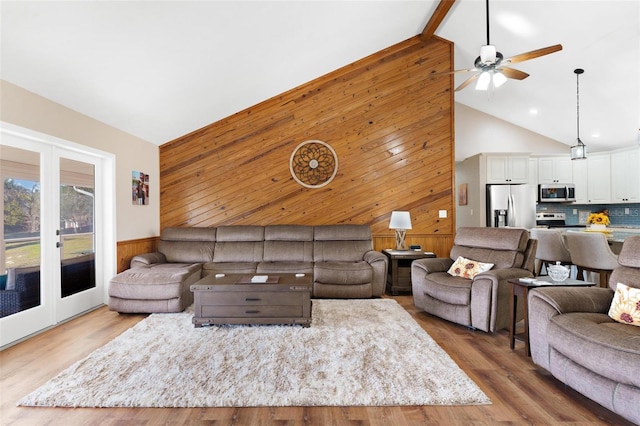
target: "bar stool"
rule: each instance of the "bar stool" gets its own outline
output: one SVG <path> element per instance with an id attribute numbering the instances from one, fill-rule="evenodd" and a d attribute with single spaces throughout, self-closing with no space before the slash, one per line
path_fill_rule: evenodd
<path id="1" fill-rule="evenodd" d="M 577 279 L 584 280 L 583 274 L 585 271 L 598 273 L 600 277 L 600 286 L 604 288 L 608 288 L 608 282 L 612 271 L 619 266 L 618 260 L 618 256 L 613 253 L 604 234 L 599 232 L 584 232 L 580 231 L 576 232 L 568 231 L 565 235 L 568 247 L 571 255 L 572 263 L 577 266 L 578 272 Z"/>
<path id="2" fill-rule="evenodd" d="M 540 276 L 543 264 L 545 269 L 559 261 L 564 265 L 570 266 L 573 264 L 570 252 L 566 246 L 563 236 L 560 230 L 555 229 L 533 228 L 531 231 L 531 238 L 538 240 L 536 255 L 536 260 L 538 260 L 535 271 L 535 276 Z"/>

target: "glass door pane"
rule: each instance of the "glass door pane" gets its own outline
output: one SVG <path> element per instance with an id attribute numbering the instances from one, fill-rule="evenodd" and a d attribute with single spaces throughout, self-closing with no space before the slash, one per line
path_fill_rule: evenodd
<path id="1" fill-rule="evenodd" d="M 95 288 L 96 284 L 95 275 L 95 243 L 94 224 L 95 174 L 94 165 L 68 159 L 63 157 L 60 161 L 60 216 L 59 243 L 61 250 L 61 297 L 64 298 L 83 291 Z"/>
<path id="2" fill-rule="evenodd" d="M 41 245 L 40 208 L 41 198 L 40 175 L 40 153 L 6 146 L 1 146 L 0 151 L 0 161 L 3 184 L 3 205 L 4 209 L 3 224 L 2 253 L 0 260 L 0 318 L 12 315 L 41 305 Z"/>

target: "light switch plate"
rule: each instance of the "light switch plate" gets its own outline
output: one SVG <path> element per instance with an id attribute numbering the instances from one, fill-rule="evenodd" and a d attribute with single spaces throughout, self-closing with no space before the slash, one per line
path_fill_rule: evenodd
<path id="1" fill-rule="evenodd" d="M 446 218 L 447 216 L 447 210 L 439 210 L 439 218 Z"/>

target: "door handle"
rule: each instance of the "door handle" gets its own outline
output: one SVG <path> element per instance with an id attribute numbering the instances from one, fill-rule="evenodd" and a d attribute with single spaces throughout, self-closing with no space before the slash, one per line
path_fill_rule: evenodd
<path id="1" fill-rule="evenodd" d="M 60 241 L 56 242 L 56 248 L 60 248 L 63 247 L 62 236 L 60 229 L 58 229 L 56 230 L 56 234 L 59 238 L 59 240 Z"/>

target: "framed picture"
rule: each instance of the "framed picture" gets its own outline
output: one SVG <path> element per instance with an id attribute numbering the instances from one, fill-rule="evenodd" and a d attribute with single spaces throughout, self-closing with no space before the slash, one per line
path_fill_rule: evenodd
<path id="1" fill-rule="evenodd" d="M 463 206 L 467 205 L 467 196 L 468 184 L 464 183 L 459 185 L 458 190 L 458 205 Z"/>
<path id="2" fill-rule="evenodd" d="M 132 171 L 132 185 L 131 189 L 132 203 L 134 205 L 149 205 L 149 175 L 143 172 L 137 171 Z"/>

